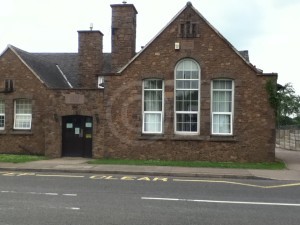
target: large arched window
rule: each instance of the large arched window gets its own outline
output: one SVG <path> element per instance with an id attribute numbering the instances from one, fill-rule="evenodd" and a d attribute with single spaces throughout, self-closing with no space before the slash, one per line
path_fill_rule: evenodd
<path id="1" fill-rule="evenodd" d="M 182 134 L 195 134 L 199 133 L 199 127 L 200 95 L 200 68 L 198 64 L 194 60 L 190 59 L 184 59 L 178 63 L 175 69 L 175 133 Z"/>

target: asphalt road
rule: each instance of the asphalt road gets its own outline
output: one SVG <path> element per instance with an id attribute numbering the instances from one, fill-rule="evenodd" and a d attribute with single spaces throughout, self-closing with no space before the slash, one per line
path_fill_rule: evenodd
<path id="1" fill-rule="evenodd" d="M 154 177 L 115 175 L 71 174 L 62 174 L 6 172 L 0 172 L 0 225 L 46 225 L 50 224 L 69 225 L 97 225 L 101 224 L 106 225 L 110 224 L 135 225 L 186 225 L 196 224 L 215 225 L 227 224 L 236 225 L 247 224 L 298 225 L 300 220 L 300 183 L 264 180 L 218 180 L 194 178 Z"/>

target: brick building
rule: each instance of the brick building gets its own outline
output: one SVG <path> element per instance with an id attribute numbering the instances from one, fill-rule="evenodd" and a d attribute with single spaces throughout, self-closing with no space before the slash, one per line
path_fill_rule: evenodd
<path id="1" fill-rule="evenodd" d="M 72 156 L 144 159 L 221 161 L 273 161 L 275 145 L 275 114 L 268 101 L 268 96 L 265 86 L 269 79 L 276 81 L 278 74 L 266 74 L 249 63 L 248 51 L 238 51 L 188 2 L 170 22 L 140 51 L 136 54 L 136 10 L 133 4 L 112 4 L 112 53 L 102 53 L 102 42 L 103 34 L 99 31 L 79 31 L 79 53 L 30 53 L 9 45 L 0 57 L 0 153 L 20 153 L 43 154 L 51 157 Z"/>

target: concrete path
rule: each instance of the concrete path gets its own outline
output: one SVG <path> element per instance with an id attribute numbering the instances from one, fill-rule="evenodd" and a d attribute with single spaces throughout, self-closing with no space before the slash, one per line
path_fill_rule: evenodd
<path id="1" fill-rule="evenodd" d="M 91 159 L 79 158 L 60 158 L 42 161 L 37 161 L 17 164 L 9 163 L 0 163 L 0 171 L 7 171 L 45 172 L 84 173 L 107 174 L 126 174 L 152 176 L 174 176 L 211 178 L 236 178 L 251 179 L 249 178 L 262 179 L 289 180 L 300 181 L 300 151 L 292 151 L 276 148 L 276 157 L 284 161 L 288 168 L 284 170 L 260 170 L 238 169 L 203 168 L 172 167 L 158 166 L 138 166 L 116 165 L 94 165 L 86 163 Z"/>

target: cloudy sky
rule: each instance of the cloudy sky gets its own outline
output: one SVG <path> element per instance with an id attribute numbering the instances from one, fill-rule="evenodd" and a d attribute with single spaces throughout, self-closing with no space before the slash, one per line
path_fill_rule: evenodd
<path id="1" fill-rule="evenodd" d="M 300 52 L 300 29 L 297 24 L 300 19 L 300 0 L 190 0 L 195 8 L 239 50 L 249 50 L 251 63 L 266 72 L 276 72 L 280 75 L 277 81 L 281 84 L 292 83 L 298 95 L 300 93 L 300 76 L 298 68 L 298 56 Z M 10 44 L 30 52 L 77 52 L 77 30 L 88 30 L 92 22 L 95 30 L 100 30 L 104 35 L 104 52 L 110 52 L 111 4 L 119 4 L 123 0 L 0 0 L 0 53 Z M 173 17 L 179 11 L 185 6 L 187 0 L 127 0 L 128 3 L 134 4 L 138 12 L 137 19 L 137 51 L 151 40 Z"/>

